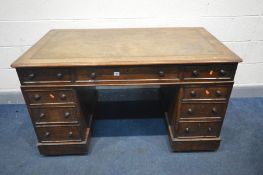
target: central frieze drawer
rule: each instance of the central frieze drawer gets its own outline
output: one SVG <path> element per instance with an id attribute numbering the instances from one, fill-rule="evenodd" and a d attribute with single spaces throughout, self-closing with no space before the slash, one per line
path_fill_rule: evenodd
<path id="1" fill-rule="evenodd" d="M 79 141 L 81 140 L 80 127 L 78 126 L 37 126 L 36 129 L 37 134 L 40 142 L 57 141 Z"/>
<path id="2" fill-rule="evenodd" d="M 50 106 L 52 107 L 38 107 L 32 108 L 30 109 L 32 118 L 35 123 L 38 124 L 57 123 L 77 123 L 78 121 L 79 115 L 77 114 L 77 110 L 75 107 L 71 106 L 64 106 L 56 107 Z"/>
<path id="3" fill-rule="evenodd" d="M 120 67 L 92 67 L 80 68 L 75 71 L 76 77 L 76 82 L 80 82 L 113 81 L 143 81 L 160 80 L 158 81 L 166 80 L 170 80 L 179 81 L 179 73 L 178 66 L 171 65 L 167 65 L 165 66 L 132 66 L 126 67 L 128 66 Z"/>

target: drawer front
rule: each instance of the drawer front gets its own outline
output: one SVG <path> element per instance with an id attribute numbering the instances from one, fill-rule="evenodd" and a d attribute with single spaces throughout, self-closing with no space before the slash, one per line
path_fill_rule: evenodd
<path id="1" fill-rule="evenodd" d="M 69 69 L 57 68 L 56 69 L 50 68 L 27 68 L 23 69 L 18 69 L 18 74 L 22 85 L 23 84 L 34 84 L 41 83 L 39 84 L 60 83 L 68 83 L 72 82 L 71 74 Z"/>
<path id="2" fill-rule="evenodd" d="M 31 117 L 32 117 L 34 122 L 37 124 L 56 123 L 68 123 L 72 122 L 77 123 L 78 121 L 79 115 L 78 117 L 77 111 L 75 107 L 46 107 L 47 108 L 43 107 L 39 108 L 32 108 L 30 109 L 31 113 Z"/>
<path id="3" fill-rule="evenodd" d="M 181 107 L 181 111 L 180 118 L 190 118 L 207 117 L 214 118 L 212 117 L 222 118 L 224 117 L 227 106 L 227 104 L 225 103 L 183 103 Z"/>
<path id="4" fill-rule="evenodd" d="M 229 98 L 232 88 L 232 86 L 212 86 L 214 87 L 208 86 L 201 86 L 197 87 L 193 86 L 191 87 L 186 87 L 184 88 L 183 99 L 189 99 L 193 100 L 202 99 L 218 99 L 225 100 Z"/>
<path id="5" fill-rule="evenodd" d="M 184 68 L 183 75 L 183 79 L 186 81 L 196 81 L 211 80 L 215 81 L 216 80 L 232 80 L 234 77 L 237 65 L 235 64 L 219 64 L 217 65 L 193 65 L 185 66 Z"/>
<path id="6" fill-rule="evenodd" d="M 37 126 L 36 129 L 37 135 L 38 137 L 40 142 L 57 141 L 74 141 L 72 140 L 80 141 L 81 139 L 80 130 L 79 126 L 47 126 L 43 127 L 41 126 Z"/>
<path id="7" fill-rule="evenodd" d="M 24 93 L 25 97 L 28 100 L 29 104 L 34 104 L 55 103 L 74 103 L 75 100 L 73 91 L 71 90 L 46 90 L 48 91 L 42 90 L 44 91 L 38 90 L 25 90 Z"/>
<path id="8" fill-rule="evenodd" d="M 190 137 L 194 136 L 205 137 L 219 137 L 221 128 L 221 122 L 179 122 L 176 134 L 177 134 L 178 137 Z"/>
<path id="9" fill-rule="evenodd" d="M 93 68 L 89 67 L 85 68 L 81 68 L 76 70 L 76 82 L 86 82 L 86 81 L 90 82 L 111 81 L 161 81 L 170 80 L 179 81 L 179 74 L 178 67 L 173 65 L 168 65 L 163 67 L 155 66 L 141 66 L 119 67 L 103 67 Z"/>

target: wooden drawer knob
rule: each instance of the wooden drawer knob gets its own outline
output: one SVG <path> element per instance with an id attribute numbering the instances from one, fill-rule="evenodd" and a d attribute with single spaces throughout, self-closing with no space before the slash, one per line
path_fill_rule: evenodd
<path id="1" fill-rule="evenodd" d="M 61 94 L 60 99 L 62 100 L 66 100 L 67 97 L 66 94 Z"/>
<path id="2" fill-rule="evenodd" d="M 41 97 L 39 94 L 35 94 L 33 98 L 34 98 L 34 100 L 38 101 L 39 99 L 40 101 Z"/>
<path id="3" fill-rule="evenodd" d="M 164 77 L 165 74 L 164 71 L 159 71 L 159 75 L 160 77 Z"/>
<path id="4" fill-rule="evenodd" d="M 217 110 L 216 107 L 213 107 L 212 109 L 212 113 L 215 114 L 217 114 Z"/>
<path id="5" fill-rule="evenodd" d="M 219 89 L 218 91 L 217 89 L 216 94 L 218 97 L 222 96 L 222 93 Z"/>
<path id="6" fill-rule="evenodd" d="M 62 79 L 63 78 L 63 74 L 61 73 L 57 73 L 57 75 L 56 75 L 58 79 Z"/>
<path id="7" fill-rule="evenodd" d="M 71 130 L 68 134 L 68 137 L 71 138 L 73 137 L 73 132 Z"/>
<path id="8" fill-rule="evenodd" d="M 51 137 L 50 136 L 50 132 L 45 132 L 45 138 Z"/>
<path id="9" fill-rule="evenodd" d="M 197 70 L 193 70 L 192 75 L 194 77 L 198 77 L 199 76 L 199 72 Z"/>
<path id="10" fill-rule="evenodd" d="M 193 89 L 190 93 L 191 98 L 192 97 L 196 97 L 196 93 Z"/>
<path id="11" fill-rule="evenodd" d="M 193 114 L 193 110 L 190 108 L 187 110 L 188 114 Z"/>
<path id="12" fill-rule="evenodd" d="M 65 118 L 68 118 L 70 116 L 70 112 L 65 112 L 64 114 Z"/>
<path id="13" fill-rule="evenodd" d="M 31 81 L 32 80 L 35 78 L 35 74 L 33 73 L 32 73 L 28 75 L 28 77 Z"/>
<path id="14" fill-rule="evenodd" d="M 219 71 L 220 76 L 225 76 L 226 75 L 226 71 L 222 69 Z"/>
<path id="15" fill-rule="evenodd" d="M 96 73 L 94 72 L 93 71 L 90 75 L 91 78 L 94 79 L 96 78 Z"/>
<path id="16" fill-rule="evenodd" d="M 45 117 L 45 113 L 41 112 L 43 113 L 40 113 L 39 117 L 41 118 L 41 119 Z"/>
<path id="17" fill-rule="evenodd" d="M 212 132 L 212 128 L 210 126 L 208 129 L 209 134 L 210 133 Z"/>
<path id="18" fill-rule="evenodd" d="M 185 133 L 189 133 L 189 128 L 185 128 Z"/>

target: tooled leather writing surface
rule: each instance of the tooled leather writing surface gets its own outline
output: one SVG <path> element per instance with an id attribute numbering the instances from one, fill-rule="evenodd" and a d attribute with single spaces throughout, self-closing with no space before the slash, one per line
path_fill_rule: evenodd
<path id="1" fill-rule="evenodd" d="M 238 56 L 234 54 L 203 28 L 149 28 L 147 29 L 96 29 L 82 30 L 78 29 L 70 30 L 52 30 L 15 62 L 11 67 L 20 67 L 63 66 L 70 66 L 74 65 L 79 66 L 130 65 L 168 64 L 201 63 L 213 62 L 217 63 L 228 62 L 240 62 L 241 60 Z"/>

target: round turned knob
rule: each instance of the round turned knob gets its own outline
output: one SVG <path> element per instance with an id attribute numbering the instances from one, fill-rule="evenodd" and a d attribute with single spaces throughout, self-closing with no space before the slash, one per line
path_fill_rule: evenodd
<path id="1" fill-rule="evenodd" d="M 185 128 L 185 132 L 188 133 L 189 133 L 189 128 Z"/>
<path id="2" fill-rule="evenodd" d="M 57 77 L 58 79 L 62 79 L 63 78 L 63 74 L 61 73 L 57 73 Z"/>
<path id="3" fill-rule="evenodd" d="M 160 77 L 164 77 L 165 74 L 164 71 L 159 71 L 159 75 Z"/>
<path id="4" fill-rule="evenodd" d="M 196 92 L 194 90 L 190 92 L 191 97 L 196 97 Z"/>
<path id="5" fill-rule="evenodd" d="M 64 114 L 65 118 L 68 118 L 70 116 L 70 112 L 65 112 Z"/>
<path id="6" fill-rule="evenodd" d="M 40 113 L 39 117 L 42 118 L 46 117 L 45 116 L 45 113 L 41 112 L 43 113 Z"/>
<path id="7" fill-rule="evenodd" d="M 193 114 L 193 110 L 190 108 L 187 110 L 188 114 Z"/>
<path id="8" fill-rule="evenodd" d="M 222 96 L 222 93 L 219 89 L 218 91 L 217 89 L 216 94 L 218 97 Z"/>
<path id="9" fill-rule="evenodd" d="M 199 72 L 197 70 L 193 70 L 192 75 L 192 76 L 197 77 L 199 76 Z"/>
<path id="10" fill-rule="evenodd" d="M 45 136 L 47 139 L 50 135 L 50 132 L 45 132 Z"/>
<path id="11" fill-rule="evenodd" d="M 217 110 L 216 107 L 213 107 L 212 109 L 212 113 L 215 114 L 217 114 Z"/>
<path id="12" fill-rule="evenodd" d="M 210 133 L 212 132 L 212 128 L 209 127 L 208 130 L 209 134 Z"/>
<path id="13" fill-rule="evenodd" d="M 90 75 L 91 78 L 94 79 L 96 78 L 96 73 L 94 72 L 93 71 Z"/>
<path id="14" fill-rule="evenodd" d="M 73 132 L 71 130 L 68 134 L 68 137 L 71 138 L 73 137 Z"/>
<path id="15" fill-rule="evenodd" d="M 220 76 L 225 76 L 226 75 L 226 71 L 222 69 L 219 71 Z"/>
<path id="16" fill-rule="evenodd" d="M 60 98 L 61 100 L 65 100 L 67 98 L 66 94 L 61 94 Z"/>
<path id="17" fill-rule="evenodd" d="M 41 96 L 39 94 L 35 94 L 34 96 L 34 100 L 38 101 L 39 99 L 40 101 Z"/>
<path id="18" fill-rule="evenodd" d="M 34 79 L 35 75 L 36 74 L 32 73 L 28 75 L 28 77 L 30 80 Z"/>

